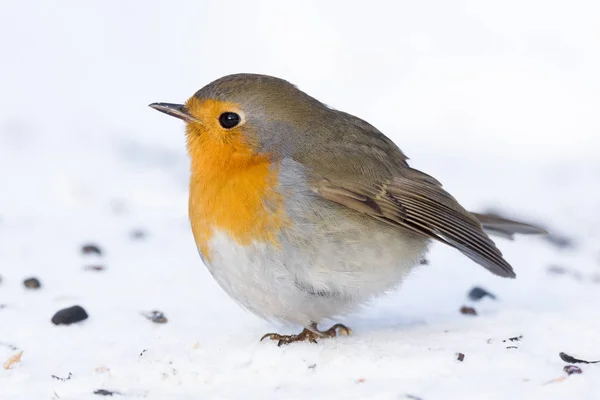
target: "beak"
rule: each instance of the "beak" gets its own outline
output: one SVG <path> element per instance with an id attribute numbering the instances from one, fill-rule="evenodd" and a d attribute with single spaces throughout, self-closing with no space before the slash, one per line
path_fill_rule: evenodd
<path id="1" fill-rule="evenodd" d="M 186 122 L 201 122 L 192 116 L 191 116 L 188 110 L 185 106 L 180 104 L 162 103 L 153 103 L 148 106 L 166 114 L 183 120 Z"/>

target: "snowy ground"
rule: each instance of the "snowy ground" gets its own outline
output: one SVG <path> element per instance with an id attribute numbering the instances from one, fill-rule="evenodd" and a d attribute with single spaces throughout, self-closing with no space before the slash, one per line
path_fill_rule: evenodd
<path id="1" fill-rule="evenodd" d="M 0 352 L 0 364 L 23 350 L 21 361 L 0 372 L 0 399 L 101 399 L 92 392 L 102 389 L 119 393 L 125 398 L 172 399 L 225 398 L 531 399 L 600 398 L 600 364 L 577 364 L 584 373 L 566 377 L 559 351 L 588 360 L 600 359 L 598 342 L 600 294 L 600 162 L 596 161 L 600 131 L 600 54 L 598 2 L 570 2 L 567 9 L 551 2 L 502 2 L 494 6 L 478 1 L 444 2 L 327 2 L 226 2 L 63 2 L 60 7 L 42 0 L 7 3 L 0 14 L 0 88 Z M 222 74 L 245 71 L 283 76 L 333 106 L 362 116 L 391 136 L 412 159 L 413 165 L 437 177 L 464 204 L 475 211 L 491 207 L 542 225 L 573 242 L 562 249 L 541 238 L 520 237 L 514 242 L 497 239 L 500 247 L 517 272 L 518 280 L 498 279 L 449 248 L 434 245 L 428 265 L 415 272 L 401 289 L 340 320 L 355 330 L 351 337 L 278 348 L 257 340 L 268 331 L 294 332 L 298 327 L 273 326 L 243 311 L 218 288 L 197 256 L 187 220 L 187 169 L 182 124 L 145 107 L 153 101 L 183 101 L 199 87 Z M 88 310 L 89 320 L 69 326 L 54 326 L 49 320 L 58 309 L 77 304 Z M 498 300 L 469 301 L 467 292 L 478 284 L 496 295 Z M 140 315 L 156 309 L 164 312 L 169 323 L 157 325 Z M 103 256 L 81 255 L 80 247 L 89 241 L 102 247 Z M 35 275 L 43 284 L 39 290 L 26 289 L 21 281 Z M 461 315 L 463 305 L 475 307 L 478 316 Z M 84 269 L 91 264 L 107 267 L 103 272 Z M 135 230 L 145 232 L 144 238 L 132 237 Z"/>

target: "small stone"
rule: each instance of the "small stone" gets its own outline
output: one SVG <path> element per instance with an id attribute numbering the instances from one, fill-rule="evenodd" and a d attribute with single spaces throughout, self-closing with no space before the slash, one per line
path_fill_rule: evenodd
<path id="1" fill-rule="evenodd" d="M 457 354 L 457 359 L 459 362 L 463 362 L 465 358 L 465 355 L 462 353 L 457 353 L 456 356 Z"/>
<path id="2" fill-rule="evenodd" d="M 566 375 L 578 374 L 582 374 L 582 370 L 578 366 L 572 365 L 567 365 L 562 369 L 568 374 Z"/>
<path id="3" fill-rule="evenodd" d="M 506 349 L 518 349 L 518 347 L 516 346 L 507 346 Z"/>
<path id="4" fill-rule="evenodd" d="M 468 294 L 469 299 L 473 301 L 478 301 L 487 296 L 491 298 L 492 299 L 496 299 L 496 296 L 484 289 L 480 287 L 473 287 Z"/>
<path id="5" fill-rule="evenodd" d="M 476 316 L 477 314 L 476 310 L 472 307 L 464 306 L 460 309 L 461 314 L 467 315 L 471 315 Z"/>
<path id="6" fill-rule="evenodd" d="M 111 391 L 103 389 L 98 389 L 93 392 L 95 395 L 106 396 L 120 395 L 122 393 L 120 393 L 116 391 Z"/>
<path id="7" fill-rule="evenodd" d="M 585 360 L 576 358 L 567 354 L 563 352 L 559 352 L 559 357 L 564 361 L 568 363 L 576 363 L 593 364 L 600 363 L 600 360 L 590 361 Z"/>
<path id="8" fill-rule="evenodd" d="M 506 341 L 515 342 L 520 341 L 523 337 L 523 335 L 518 335 L 520 336 L 511 337 L 507 339 L 503 340 L 503 342 L 508 342 Z"/>
<path id="9" fill-rule="evenodd" d="M 37 278 L 33 277 L 26 279 L 23 282 L 24 286 L 29 289 L 38 289 L 41 287 L 41 283 L 40 282 Z"/>
<path id="10" fill-rule="evenodd" d="M 419 264 L 422 265 L 429 265 L 429 260 L 425 258 L 424 258 L 420 260 Z"/>
<path id="11" fill-rule="evenodd" d="M 92 243 L 84 244 L 81 248 L 81 253 L 85 255 L 96 255 L 101 256 L 102 254 L 100 247 Z"/>
<path id="12" fill-rule="evenodd" d="M 106 270 L 106 267 L 103 265 L 88 265 L 84 267 L 84 270 L 89 271 L 95 271 L 97 272 Z"/>
<path id="13" fill-rule="evenodd" d="M 154 310 L 147 314 L 143 314 L 145 317 L 155 323 L 162 324 L 166 323 L 169 321 L 168 320 L 162 311 Z"/>
<path id="14" fill-rule="evenodd" d="M 63 309 L 59 311 L 52 317 L 51 322 L 56 325 L 68 325 L 82 321 L 88 318 L 88 313 L 80 306 L 76 305 L 71 307 Z"/>

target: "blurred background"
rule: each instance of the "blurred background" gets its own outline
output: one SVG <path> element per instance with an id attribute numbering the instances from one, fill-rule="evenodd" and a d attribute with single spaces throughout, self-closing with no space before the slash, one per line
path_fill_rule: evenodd
<path id="1" fill-rule="evenodd" d="M 2 169 L 16 171 L 0 201 L 27 207 L 23 194 L 35 185 L 46 201 L 60 197 L 65 185 L 85 186 L 106 184 L 102 192 L 140 191 L 142 203 L 161 201 L 147 198 L 143 192 L 152 184 L 143 178 L 152 168 L 176 174 L 175 181 L 186 182 L 182 127 L 145 107 L 153 101 L 183 102 L 200 87 L 223 75 L 239 72 L 255 72 L 283 77 L 331 106 L 365 118 L 395 140 L 420 167 L 442 163 L 459 168 L 469 156 L 468 169 L 518 172 L 532 165 L 557 165 L 557 180 L 575 164 L 594 159 L 600 122 L 596 111 L 600 108 L 600 47 L 599 3 L 591 1 L 558 2 L 510 1 L 499 3 L 475 1 L 371 2 L 313 1 L 291 2 L 263 1 L 193 2 L 142 1 L 62 1 L 60 5 L 43 1 L 5 2 L 0 17 L 3 58 L 0 68 L 0 125 L 2 133 Z M 132 177 L 126 176 L 106 158 L 103 149 L 117 158 L 141 167 Z M 452 180 L 452 169 L 442 168 L 433 173 Z"/>
<path id="2" fill-rule="evenodd" d="M 0 15 L 0 249 L 0 303 L 8 305 L 0 314 L 0 341 L 17 342 L 41 368 L 26 371 L 23 379 L 49 376 L 50 371 L 90 370 L 97 364 L 119 359 L 133 344 L 167 346 L 170 355 L 180 342 L 188 348 L 199 338 L 228 344 L 232 337 L 212 337 L 204 329 L 231 328 L 246 344 L 273 327 L 242 311 L 221 292 L 199 261 L 187 222 L 187 189 L 188 167 L 182 123 L 146 107 L 151 102 L 182 102 L 210 81 L 230 73 L 249 72 L 279 76 L 332 107 L 363 117 L 393 139 L 411 159 L 411 165 L 438 178 L 466 207 L 475 210 L 493 209 L 547 227 L 561 237 L 559 247 L 532 238 L 498 242 L 520 277 L 517 283 L 497 279 L 448 248 L 434 247 L 429 268 L 418 272 L 404 293 L 383 301 L 349 325 L 359 327 L 399 325 L 409 331 L 413 321 L 451 321 L 467 288 L 479 281 L 504 294 L 507 309 L 533 313 L 505 318 L 522 326 L 537 312 L 553 315 L 548 321 L 577 323 L 577 305 L 598 300 L 598 284 L 557 283 L 545 271 L 557 265 L 585 282 L 600 281 L 599 215 L 600 149 L 600 3 L 596 1 L 306 1 L 74 1 L 2 1 Z M 89 353 L 90 331 L 68 331 L 70 345 L 58 356 L 49 341 L 64 342 L 65 331 L 50 330 L 49 318 L 59 307 L 79 303 L 89 311 L 97 350 Z M 171 321 L 158 335 L 138 313 L 157 307 L 165 310 Z M 102 247 L 103 257 L 91 260 L 79 254 L 81 244 L 93 242 Z M 38 276 L 43 289 L 34 297 L 21 286 L 22 278 Z M 91 263 L 107 267 L 103 274 L 83 272 Z M 73 360 L 84 354 L 82 367 L 74 367 Z M 129 382 L 127 373 L 109 382 Z M 568 337 L 574 342 L 593 344 L 580 337 Z M 212 353 L 211 363 L 220 361 L 221 353 Z"/>

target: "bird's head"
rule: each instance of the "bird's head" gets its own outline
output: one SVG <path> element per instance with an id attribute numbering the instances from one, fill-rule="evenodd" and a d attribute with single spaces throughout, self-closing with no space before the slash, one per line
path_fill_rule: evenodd
<path id="1" fill-rule="evenodd" d="M 149 104 L 152 108 L 185 121 L 187 126 L 188 150 L 192 158 L 207 156 L 203 152 L 210 148 L 214 150 L 223 148 L 233 155 L 263 155 L 271 157 L 292 156 L 299 151 L 307 151 L 323 123 L 328 120 L 327 115 L 331 110 L 326 106 L 298 89 L 287 81 L 269 76 L 254 74 L 236 74 L 223 77 L 210 83 L 198 91 L 183 104 L 159 103 Z"/>

